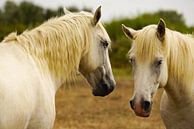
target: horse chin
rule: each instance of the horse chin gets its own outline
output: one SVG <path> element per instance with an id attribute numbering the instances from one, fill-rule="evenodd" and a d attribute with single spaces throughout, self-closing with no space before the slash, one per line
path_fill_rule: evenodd
<path id="1" fill-rule="evenodd" d="M 92 91 L 92 93 L 94 96 L 98 96 L 103 97 L 109 94 L 108 92 L 105 92 L 101 90 L 96 89 Z"/>
<path id="2" fill-rule="evenodd" d="M 151 112 L 151 108 L 147 111 L 146 111 L 143 109 L 138 109 L 140 110 L 134 109 L 134 111 L 136 115 L 136 116 L 143 117 L 149 117 Z"/>
<path id="3" fill-rule="evenodd" d="M 148 113 L 136 113 L 135 111 L 136 116 L 143 117 L 149 117 L 150 116 L 150 112 Z"/>
<path id="4" fill-rule="evenodd" d="M 102 81 L 100 81 L 100 83 L 96 86 L 95 87 L 94 89 L 93 87 L 93 92 L 92 92 L 94 96 L 99 96 L 103 97 L 110 94 L 114 89 L 114 86 L 109 86 Z"/>

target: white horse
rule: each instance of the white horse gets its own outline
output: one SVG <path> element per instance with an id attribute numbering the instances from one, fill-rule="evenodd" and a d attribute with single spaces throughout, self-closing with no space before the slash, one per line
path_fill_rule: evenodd
<path id="1" fill-rule="evenodd" d="M 109 63 L 108 49 L 110 45 L 110 40 L 108 35 L 101 23 L 99 21 L 101 14 L 100 6 L 96 11 L 94 15 L 86 12 L 74 13 L 69 13 L 64 16 L 52 19 L 36 28 L 32 30 L 23 32 L 20 36 L 15 33 L 12 33 L 5 38 L 0 45 L 0 129 L 51 129 L 53 126 L 55 118 L 55 96 L 56 92 L 64 82 L 71 78 L 79 72 L 85 77 L 93 89 L 93 94 L 96 96 L 104 96 L 112 92 L 115 86 L 115 82 L 112 73 L 110 62 Z"/>
<path id="2" fill-rule="evenodd" d="M 150 115 L 152 104 L 152 99 L 156 92 L 159 87 L 164 88 L 164 92 L 162 97 L 161 106 L 161 115 L 165 125 L 167 129 L 194 129 L 194 68 L 193 70 L 194 62 L 194 39 L 192 35 L 185 35 L 175 31 L 170 30 L 165 27 L 165 22 L 161 19 L 157 25 L 150 25 L 140 30 L 135 30 L 127 27 L 123 25 L 123 30 L 126 35 L 134 42 L 130 51 L 129 52 L 130 61 L 132 65 L 133 69 L 134 77 L 134 94 L 130 103 L 131 107 L 134 111 L 137 116 L 141 116 L 146 117 Z"/>

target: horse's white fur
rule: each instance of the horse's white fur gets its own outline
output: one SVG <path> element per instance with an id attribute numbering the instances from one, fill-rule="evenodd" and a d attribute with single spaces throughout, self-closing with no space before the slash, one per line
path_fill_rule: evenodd
<path id="1" fill-rule="evenodd" d="M 81 59 L 86 60 L 81 63 L 88 63 L 86 65 L 88 72 L 96 68 L 103 63 L 103 57 L 98 55 L 103 53 L 99 49 L 100 38 L 103 38 L 109 41 L 110 40 L 105 30 L 100 22 L 94 27 L 92 23 L 93 15 L 85 12 L 79 13 L 71 13 L 61 17 L 52 19 L 38 27 L 32 30 L 23 32 L 20 36 L 15 33 L 12 33 L 5 38 L 0 45 L 0 129 L 50 129 L 53 127 L 55 116 L 55 94 L 58 88 L 67 80 L 78 72 Z M 108 60 L 108 57 L 104 58 Z M 110 69 L 110 64 L 108 64 Z"/>
<path id="2" fill-rule="evenodd" d="M 152 98 L 151 93 L 156 91 L 159 85 L 165 89 L 164 93 L 162 97 L 161 106 L 161 112 L 162 118 L 165 124 L 167 129 L 194 129 L 194 76 L 194 72 L 193 68 L 194 64 L 194 39 L 192 35 L 185 35 L 175 31 L 166 28 L 165 38 L 163 42 L 160 41 L 156 35 L 157 27 L 156 25 L 150 25 L 138 31 L 134 30 L 132 36 L 134 38 L 134 42 L 131 49 L 129 52 L 130 59 L 131 58 L 135 57 L 136 61 L 136 72 L 134 78 L 134 83 L 135 87 L 134 94 L 137 97 L 141 97 L 146 98 L 149 102 Z M 150 65 L 155 59 L 160 57 L 164 59 L 161 67 L 161 73 L 157 81 L 154 74 L 150 70 Z"/>

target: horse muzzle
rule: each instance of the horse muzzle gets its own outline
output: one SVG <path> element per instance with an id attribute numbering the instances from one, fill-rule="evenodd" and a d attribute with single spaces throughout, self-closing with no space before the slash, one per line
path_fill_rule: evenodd
<path id="1" fill-rule="evenodd" d="M 103 80 L 101 80 L 95 87 L 94 89 L 93 87 L 93 92 L 92 92 L 94 96 L 102 96 L 102 97 L 107 95 L 111 93 L 114 89 L 116 85 L 114 81 L 110 80 L 111 81 L 107 81 L 110 83 L 107 83 Z"/>
<path id="2" fill-rule="evenodd" d="M 137 116 L 144 117 L 149 117 L 149 116 L 151 112 L 152 106 L 152 102 L 141 99 L 140 102 L 139 102 L 134 99 L 130 101 L 130 105 L 132 109 L 135 113 Z"/>
<path id="3" fill-rule="evenodd" d="M 113 74 L 107 73 L 107 72 L 104 67 L 105 66 L 100 66 L 90 73 L 86 75 L 85 76 L 88 82 L 92 88 L 93 89 L 92 91 L 94 96 L 105 96 L 111 93 L 114 89 L 116 85 L 116 83 L 112 75 Z"/>

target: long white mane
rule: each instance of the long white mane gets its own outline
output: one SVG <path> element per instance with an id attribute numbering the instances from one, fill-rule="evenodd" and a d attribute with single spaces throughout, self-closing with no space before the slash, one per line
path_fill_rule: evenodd
<path id="1" fill-rule="evenodd" d="M 40 68 L 43 69 L 43 72 L 49 70 L 53 76 L 58 77 L 62 77 L 67 79 L 71 75 L 75 74 L 79 67 L 79 63 L 82 55 L 88 51 L 90 46 L 90 43 L 92 39 L 90 34 L 93 33 L 92 30 L 91 20 L 93 15 L 85 12 L 79 13 L 70 13 L 61 17 L 53 18 L 36 28 L 29 31 L 27 30 L 20 35 L 17 35 L 17 33 L 12 33 L 7 36 L 3 41 L 5 43 L 15 43 L 26 51 L 26 53 L 33 57 Z M 46 67 L 45 63 L 49 65 Z"/>

